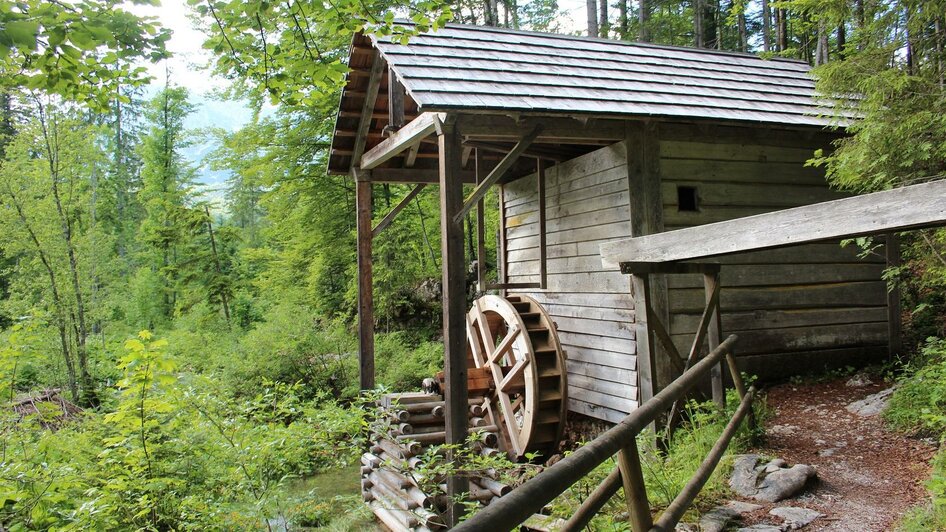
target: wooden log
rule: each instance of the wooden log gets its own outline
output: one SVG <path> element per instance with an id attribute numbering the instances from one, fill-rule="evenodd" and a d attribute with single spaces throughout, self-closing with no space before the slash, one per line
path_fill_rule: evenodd
<path id="1" fill-rule="evenodd" d="M 370 490 L 366 490 L 362 492 L 362 498 L 364 502 L 370 502 L 374 500 L 374 495 Z"/>
<path id="2" fill-rule="evenodd" d="M 369 503 L 372 510 L 379 520 L 393 532 L 408 532 L 418 524 L 416 516 L 408 512 L 390 509 L 385 505 L 394 506 L 385 500 L 376 499 Z"/>
<path id="3" fill-rule="evenodd" d="M 429 508 L 433 503 L 433 499 L 417 486 L 411 486 L 405 490 L 406 495 L 420 507 L 423 508 Z"/>
<path id="4" fill-rule="evenodd" d="M 401 434 L 412 434 L 414 429 L 412 425 L 408 423 L 402 423 L 397 426 L 397 431 Z"/>
<path id="5" fill-rule="evenodd" d="M 361 458 L 361 463 L 364 465 L 369 466 L 373 468 L 379 467 L 382 463 L 382 459 L 378 456 L 374 454 L 370 453 L 364 453 Z"/>
<path id="6" fill-rule="evenodd" d="M 407 467 L 407 460 L 405 460 L 391 456 L 385 452 L 382 452 L 379 456 L 384 463 L 388 464 L 397 468 L 403 468 Z"/>
<path id="7" fill-rule="evenodd" d="M 478 477 L 473 479 L 473 482 L 481 487 L 489 490 L 497 496 L 503 496 L 512 491 L 512 487 L 487 477 Z"/>
<path id="8" fill-rule="evenodd" d="M 438 424 L 423 425 L 413 428 L 413 432 L 408 434 L 418 434 L 416 435 L 440 432 L 445 431 L 445 427 L 443 423 Z"/>
<path id="9" fill-rule="evenodd" d="M 383 481 L 394 489 L 404 489 L 415 485 L 415 481 L 404 475 L 396 472 L 394 470 L 383 468 L 374 471 L 369 477 L 376 483 L 378 478 Z"/>
<path id="10" fill-rule="evenodd" d="M 376 442 L 376 446 L 380 448 L 380 451 L 374 453 L 377 454 L 382 451 L 390 456 L 401 459 L 405 459 L 415 454 L 408 449 L 394 442 L 387 439 L 381 439 Z"/>
<path id="11" fill-rule="evenodd" d="M 442 417 L 435 416 L 431 414 L 408 414 L 408 419 L 404 420 L 415 426 L 421 425 L 436 424 L 443 425 L 444 421 Z"/>
<path id="12" fill-rule="evenodd" d="M 484 416 L 487 412 L 487 408 L 486 408 L 485 404 L 479 403 L 481 404 L 470 404 L 470 415 L 476 417 L 480 417 Z"/>
<path id="13" fill-rule="evenodd" d="M 488 424 L 486 420 L 481 417 L 471 417 L 469 426 L 472 427 L 482 427 Z"/>
<path id="14" fill-rule="evenodd" d="M 410 404 L 425 403 L 443 401 L 443 396 L 439 394 L 424 393 L 418 392 L 405 392 L 407 393 L 389 394 L 384 395 L 381 400 L 383 406 L 388 407 L 404 406 Z"/>
<path id="15" fill-rule="evenodd" d="M 425 506 L 414 510 L 413 512 L 418 518 L 418 520 L 431 530 L 442 530 L 446 529 L 446 525 L 442 517 L 435 513 L 428 510 Z"/>
<path id="16" fill-rule="evenodd" d="M 374 499 L 385 499 L 401 510 L 409 511 L 416 507 L 415 503 L 406 499 L 403 494 L 382 483 L 378 483 L 371 488 Z"/>
<path id="17" fill-rule="evenodd" d="M 360 471 L 362 475 L 366 475 L 370 474 L 373 470 L 374 469 L 370 466 L 363 465 L 362 467 L 361 465 Z"/>
<path id="18" fill-rule="evenodd" d="M 372 487 L 374 483 L 373 482 L 370 478 L 362 478 L 361 481 L 361 487 L 363 491 L 367 491 L 368 490 Z"/>
<path id="19" fill-rule="evenodd" d="M 496 496 L 493 492 L 488 489 L 482 487 L 475 484 L 476 483 L 471 483 L 469 490 L 469 496 L 471 500 L 483 502 L 487 502 Z"/>
<path id="20" fill-rule="evenodd" d="M 399 410 L 397 411 L 389 411 L 389 416 L 394 420 L 401 422 L 407 422 L 411 417 L 411 412 L 404 410 Z"/>
<path id="21" fill-rule="evenodd" d="M 421 444 L 433 444 L 444 443 L 446 435 L 444 431 L 436 432 L 424 434 L 414 434 L 407 436 L 396 436 L 399 441 L 407 442 L 409 441 Z"/>
<path id="22" fill-rule="evenodd" d="M 437 406 L 436 406 L 431 409 L 431 413 L 432 415 L 437 417 L 441 417 L 441 418 L 445 416 L 445 409 L 444 405 L 439 405 Z"/>
<path id="23" fill-rule="evenodd" d="M 436 407 L 444 407 L 444 401 L 430 401 L 432 402 L 427 402 L 403 405 L 402 408 L 411 414 L 420 413 L 430 413 Z"/>
<path id="24" fill-rule="evenodd" d="M 498 435 L 494 432 L 480 432 L 479 435 L 479 441 L 487 447 L 495 447 L 498 443 Z"/>

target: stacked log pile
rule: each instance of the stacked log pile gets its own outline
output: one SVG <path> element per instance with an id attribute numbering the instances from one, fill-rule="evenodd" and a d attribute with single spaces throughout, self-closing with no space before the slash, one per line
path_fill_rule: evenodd
<path id="1" fill-rule="evenodd" d="M 433 447 L 445 443 L 444 401 L 441 395 L 434 393 L 387 394 L 379 402 L 379 422 L 374 424 L 371 448 L 361 457 L 362 489 L 363 497 L 380 521 L 394 532 L 444 530 L 446 526 L 443 516 L 448 504 L 444 478 L 424 478 L 424 464 L 431 458 L 425 453 L 437 451 Z M 500 434 L 482 397 L 470 399 L 469 415 L 471 432 L 479 435 L 473 451 L 485 456 L 491 456 L 502 452 L 498 447 Z M 495 470 L 470 473 L 470 488 L 469 499 L 484 507 L 511 491 L 512 487 L 501 482 Z"/>

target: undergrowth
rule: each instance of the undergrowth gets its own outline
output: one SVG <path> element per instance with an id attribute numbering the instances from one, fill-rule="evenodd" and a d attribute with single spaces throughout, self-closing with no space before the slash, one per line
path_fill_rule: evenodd
<path id="1" fill-rule="evenodd" d="M 717 441 L 738 405 L 739 401 L 734 390 L 730 390 L 727 400 L 727 408 L 721 411 L 713 402 L 689 402 L 685 408 L 685 421 L 675 432 L 665 449 L 658 448 L 651 433 L 646 431 L 637 438 L 647 493 L 652 509 L 658 509 L 657 516 L 680 492 Z M 701 511 L 712 506 L 730 492 L 726 480 L 732 465 L 731 456 L 749 448 L 760 436 L 759 429 L 751 430 L 744 420 L 721 461 L 701 492 L 684 521 L 697 520 Z M 554 515 L 568 519 L 582 503 L 617 465 L 616 459 L 606 461 L 560 496 L 551 504 Z M 626 517 L 626 500 L 621 489 L 588 526 L 595 531 L 617 531 L 630 530 Z M 753 409 L 759 427 L 763 424 L 766 413 L 764 397 L 757 397 Z"/>
<path id="2" fill-rule="evenodd" d="M 907 365 L 887 408 L 883 414 L 886 422 L 894 429 L 920 436 L 939 438 L 941 442 L 946 441 L 946 340 L 938 338 L 929 338 L 918 355 Z M 946 451 L 942 447 L 933 461 L 931 477 L 926 483 L 931 496 L 928 502 L 913 509 L 905 515 L 900 525 L 901 529 L 908 531 L 935 530 L 946 530 Z"/>

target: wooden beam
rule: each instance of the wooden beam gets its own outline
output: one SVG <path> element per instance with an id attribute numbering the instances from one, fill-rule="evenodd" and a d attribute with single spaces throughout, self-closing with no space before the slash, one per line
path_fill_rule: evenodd
<path id="1" fill-rule="evenodd" d="M 482 199 L 477 205 L 476 219 L 477 223 L 477 292 L 485 292 L 487 289 L 486 274 L 486 255 L 485 236 L 486 226 L 484 201 Z M 477 185 L 485 178 L 485 168 L 481 149 L 476 149 L 474 155 L 474 162 Z"/>
<path id="2" fill-rule="evenodd" d="M 663 230 L 663 219 L 658 131 L 655 123 L 627 122 L 625 140 L 627 163 L 627 178 L 629 197 L 631 237 L 658 233 Z M 638 342 L 638 356 L 651 360 L 654 366 L 650 367 L 650 393 L 654 394 L 673 379 L 672 355 L 660 344 L 653 341 L 653 323 L 648 329 L 649 341 L 642 344 Z M 639 309 L 650 308 L 651 316 L 646 322 L 657 321 L 670 324 L 667 280 L 663 274 L 655 273 L 647 277 L 648 307 L 635 307 Z M 639 350 L 648 347 L 652 352 L 644 353 Z M 644 333 L 644 328 L 638 326 L 638 334 Z M 635 299 L 643 295 L 635 292 Z"/>
<path id="3" fill-rule="evenodd" d="M 693 274 L 716 273 L 720 271 L 720 264 L 716 263 L 652 263 L 626 262 L 621 264 L 621 272 L 625 274 L 639 274 L 648 273 L 655 274 L 659 273 L 668 274 Z"/>
<path id="4" fill-rule="evenodd" d="M 517 117 L 505 115 L 468 113 L 458 117 L 457 127 L 463 138 L 476 137 L 482 140 L 498 141 L 499 140 L 514 141 L 529 133 L 538 125 L 542 125 L 543 129 L 539 142 L 556 142 L 570 144 L 592 143 L 597 145 L 601 141 L 618 142 L 625 138 L 625 127 L 624 120 L 588 119 L 554 116 L 541 116 Z"/>
<path id="5" fill-rule="evenodd" d="M 825 202 L 753 216 L 606 243 L 600 246 L 603 264 L 610 266 L 624 262 L 662 262 L 688 260 L 808 243 L 946 225 L 946 180 L 932 182 Z"/>
<path id="6" fill-rule="evenodd" d="M 373 111 L 380 87 L 383 70 L 384 62 L 379 53 L 375 53 L 373 60 L 365 98 L 361 113 L 358 127 L 356 131 L 352 159 L 353 166 L 357 164 L 365 149 L 368 134 L 373 118 Z"/>
<path id="7" fill-rule="evenodd" d="M 547 163 L 541 159 L 537 159 L 537 178 L 539 221 L 539 237 L 540 259 L 539 263 L 540 273 L 540 288 L 545 290 L 548 286 L 547 265 L 547 228 L 546 197 L 546 167 Z"/>
<path id="8" fill-rule="evenodd" d="M 506 290 L 529 289 L 541 288 L 540 283 L 531 282 L 511 283 L 504 282 L 502 283 L 492 284 L 488 284 L 487 287 L 488 290 Z"/>
<path id="9" fill-rule="evenodd" d="M 521 139 L 516 144 L 482 182 L 478 184 L 471 194 L 464 202 L 454 221 L 459 223 L 480 200 L 485 196 L 491 186 L 497 183 L 514 164 L 526 149 L 536 138 L 542 129 L 541 125 L 537 125 L 532 131 Z"/>
<path id="10" fill-rule="evenodd" d="M 467 436 L 467 416 L 468 410 L 466 324 L 466 269 L 464 257 L 464 232 L 463 219 L 456 216 L 463 204 L 463 186 L 459 179 L 461 150 L 460 138 L 453 124 L 440 124 L 439 138 L 439 152 L 441 225 L 443 308 L 443 332 L 445 355 L 445 439 L 447 445 L 463 445 Z M 450 475 L 447 480 L 447 494 L 450 501 L 447 514 L 448 527 L 459 523 L 464 510 L 461 500 L 469 488 L 468 479 L 459 475 Z M 448 453 L 447 459 L 452 461 L 452 453 Z"/>
<path id="11" fill-rule="evenodd" d="M 423 113 L 415 119 L 367 152 L 361 158 L 361 169 L 372 169 L 398 155 L 405 149 L 418 142 L 422 139 L 435 132 L 444 115 L 436 113 Z"/>
<path id="12" fill-rule="evenodd" d="M 418 184 L 439 185 L 439 170 L 435 168 L 377 168 L 369 172 L 370 176 L 365 179 L 375 183 L 404 184 Z M 462 170 L 459 174 L 460 180 L 463 184 L 475 184 L 475 175 L 473 171 L 468 171 Z"/>
<path id="13" fill-rule="evenodd" d="M 426 184 L 421 183 L 417 185 L 382 219 L 372 231 L 371 234 L 372 238 L 377 237 L 385 228 L 389 226 L 400 211 L 405 207 L 425 188 Z"/>
<path id="14" fill-rule="evenodd" d="M 410 168 L 414 166 L 416 162 L 417 157 L 419 153 L 421 142 L 417 142 L 409 147 L 407 155 L 405 156 L 404 165 L 405 167 Z"/>
<path id="15" fill-rule="evenodd" d="M 361 178 L 365 175 L 356 169 L 353 173 L 356 180 L 356 214 L 358 289 L 358 315 L 360 390 L 369 390 L 375 388 L 374 326 L 372 285 L 373 287 L 371 226 L 372 218 L 372 183 Z"/>
<path id="16" fill-rule="evenodd" d="M 653 524 L 638 450 L 635 438 L 630 438 L 627 445 L 618 452 L 618 466 L 625 494 L 628 511 L 628 519 L 634 532 L 643 531 L 650 531 Z"/>
<path id="17" fill-rule="evenodd" d="M 523 156 L 559 162 L 570 160 L 576 156 L 574 153 L 563 153 L 562 151 L 548 148 L 539 148 L 533 146 L 522 153 Z M 466 140 L 463 145 L 490 151 L 496 153 L 507 153 L 510 149 L 508 145 L 489 142 L 470 140 Z"/>
<path id="18" fill-rule="evenodd" d="M 713 351 L 720 343 L 722 335 L 722 329 L 719 300 L 720 280 L 719 274 L 708 274 L 704 276 L 704 287 L 707 310 L 712 311 L 706 332 L 709 351 Z M 725 391 L 722 376 L 722 361 L 711 368 L 710 374 L 712 395 L 713 400 L 721 409 L 725 409 Z"/>
<path id="19" fill-rule="evenodd" d="M 388 71 L 388 102 L 389 120 L 388 124 L 385 128 L 385 133 L 392 134 L 403 127 L 405 123 L 405 110 L 404 106 L 405 100 L 405 91 L 404 87 L 393 71 L 389 66 Z"/>
<path id="20" fill-rule="evenodd" d="M 894 361 L 902 352 L 902 314 L 900 296 L 900 285 L 898 283 L 892 287 L 888 286 L 887 299 L 889 360 Z M 900 249 L 900 236 L 896 233 L 889 233 L 886 237 L 885 251 L 887 268 L 897 268 L 901 266 L 902 260 Z"/>

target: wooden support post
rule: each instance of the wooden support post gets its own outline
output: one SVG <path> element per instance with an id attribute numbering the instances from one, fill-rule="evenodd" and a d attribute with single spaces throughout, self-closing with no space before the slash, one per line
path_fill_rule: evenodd
<path id="1" fill-rule="evenodd" d="M 631 438 L 628 444 L 618 454 L 618 464 L 628 507 L 629 521 L 634 532 L 649 532 L 653 524 L 642 471 L 639 453 L 635 439 Z"/>
<path id="2" fill-rule="evenodd" d="M 631 236 L 640 236 L 663 231 L 661 182 L 659 160 L 659 143 L 658 130 L 655 124 L 638 122 L 628 122 L 625 139 L 630 210 Z M 649 369 L 652 373 L 649 392 L 640 389 L 640 399 L 642 403 L 674 379 L 673 366 L 669 359 L 670 354 L 650 340 L 647 347 L 652 351 L 647 354 L 654 363 Z M 652 314 L 665 323 L 670 323 L 667 283 L 665 276 L 659 274 L 648 277 L 649 292 L 647 296 Z M 647 320 L 642 311 L 643 307 L 635 305 L 635 316 L 639 323 L 642 318 Z M 641 358 L 640 329 L 638 326 L 638 357 Z M 635 298 L 640 298 L 639 293 L 635 290 Z"/>
<path id="3" fill-rule="evenodd" d="M 384 129 L 385 134 L 392 134 L 405 125 L 405 91 L 404 87 L 398 79 L 393 70 L 389 66 L 388 71 L 388 99 L 389 121 L 388 125 Z"/>
<path id="4" fill-rule="evenodd" d="M 357 261 L 358 273 L 358 311 L 360 390 L 369 390 L 375 388 L 374 332 L 373 299 L 372 287 L 373 283 L 372 260 L 372 185 L 366 172 L 354 169 L 356 196 Z"/>
<path id="5" fill-rule="evenodd" d="M 468 392 L 467 388 L 466 303 L 466 270 L 464 262 L 464 236 L 463 217 L 456 217 L 463 205 L 463 185 L 460 177 L 461 140 L 453 124 L 443 123 L 439 132 L 439 153 L 443 290 L 443 332 L 445 352 L 445 387 L 446 415 L 445 439 L 447 444 L 464 444 L 467 434 Z M 458 523 L 465 507 L 458 501 L 469 488 L 468 480 L 464 477 L 458 475 L 447 478 L 447 494 L 451 501 L 448 511 L 448 525 L 452 526 Z"/>
<path id="6" fill-rule="evenodd" d="M 539 226 L 540 268 L 540 289 L 546 289 L 548 285 L 547 278 L 547 257 L 546 190 L 546 169 L 547 163 L 542 159 L 537 159 L 537 177 L 539 220 Z"/>
<path id="7" fill-rule="evenodd" d="M 497 263 L 498 283 L 502 285 L 508 284 L 508 277 L 507 254 L 508 245 L 507 238 L 507 221 L 505 205 L 505 194 L 503 185 L 499 185 L 499 220 L 497 250 Z M 504 288 L 500 293 L 505 296 L 507 292 Z"/>
<path id="8" fill-rule="evenodd" d="M 704 284 L 706 304 L 712 315 L 706 331 L 709 351 L 713 350 L 719 345 L 722 333 L 719 299 L 717 292 L 720 280 L 718 274 L 704 274 Z M 710 374 L 713 400 L 720 408 L 725 408 L 725 390 L 722 378 L 722 362 L 712 368 Z M 714 304 L 715 308 L 709 309 Z"/>
<path id="9" fill-rule="evenodd" d="M 888 325 L 889 359 L 892 361 L 902 353 L 902 313 L 900 297 L 900 289 L 899 284 L 893 287 L 888 286 L 887 297 Z M 900 236 L 896 233 L 889 233 L 886 237 L 886 268 L 896 268 L 902 264 L 900 249 Z"/>
<path id="10" fill-rule="evenodd" d="M 634 296 L 636 341 L 637 351 L 637 371 L 639 400 L 640 404 L 644 404 L 656 394 L 656 376 L 655 369 L 653 333 L 649 323 L 649 314 L 647 310 L 650 305 L 650 291 L 649 274 L 638 274 L 631 277 L 633 298 Z"/>
<path id="11" fill-rule="evenodd" d="M 477 205 L 476 217 L 477 225 L 477 292 L 483 293 L 487 290 L 486 275 L 486 257 L 485 234 L 486 229 L 485 224 L 485 209 L 484 200 L 480 200 Z M 483 173 L 485 170 L 481 149 L 476 149 L 474 156 L 475 171 L 477 184 L 481 183 L 484 177 Z"/>

